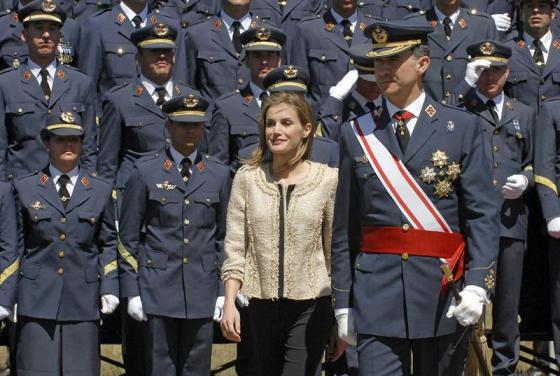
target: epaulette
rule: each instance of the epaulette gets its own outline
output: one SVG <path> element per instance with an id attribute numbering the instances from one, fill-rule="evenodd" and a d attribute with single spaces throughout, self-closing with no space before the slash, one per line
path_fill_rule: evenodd
<path id="1" fill-rule="evenodd" d="M 127 82 L 123 82 L 123 83 L 118 84 L 108 90 L 109 93 L 117 91 L 129 85 L 131 83 Z"/>
<path id="2" fill-rule="evenodd" d="M 87 174 L 93 179 L 101 181 L 109 185 L 111 184 L 110 180 L 107 179 L 98 175 L 99 174 L 95 171 L 92 171 Z"/>
<path id="3" fill-rule="evenodd" d="M 111 8 L 102 8 L 98 10 L 97 10 L 90 15 L 90 18 L 99 16 L 108 11 L 110 11 L 113 9 Z"/>
<path id="4" fill-rule="evenodd" d="M 323 16 L 322 14 L 316 14 L 318 15 L 314 15 L 303 17 L 301 20 L 301 22 L 312 20 L 320 18 L 324 17 Z"/>
<path id="5" fill-rule="evenodd" d="M 12 66 L 8 67 L 7 67 L 1 70 L 0 71 L 0 75 L 14 70 L 15 70 L 19 69 Z"/>
<path id="6" fill-rule="evenodd" d="M 202 154 L 203 157 L 205 161 L 208 161 L 213 162 L 219 165 L 226 167 L 226 164 L 221 161 L 215 157 L 211 155 L 206 154 Z"/>
<path id="7" fill-rule="evenodd" d="M 239 89 L 235 89 L 237 90 L 233 91 L 223 94 L 216 99 L 216 103 L 218 101 L 223 101 L 229 98 L 233 97 L 237 95 L 239 95 L 240 92 Z"/>
<path id="8" fill-rule="evenodd" d="M 0 17 L 8 15 L 12 13 L 12 10 L 8 9 L 6 9 L 1 11 L 0 12 Z"/>
<path id="9" fill-rule="evenodd" d="M 40 173 L 40 171 L 38 170 L 34 170 L 36 171 L 26 173 L 22 175 L 15 178 L 14 177 L 14 182 L 19 182 L 19 181 L 33 177 Z"/>
<path id="10" fill-rule="evenodd" d="M 194 21 L 188 24 L 186 27 L 190 28 L 190 27 L 201 24 L 205 22 L 207 22 L 211 20 L 217 16 L 212 16 L 212 17 L 200 19 Z"/>
<path id="11" fill-rule="evenodd" d="M 560 100 L 560 96 L 555 96 L 547 98 L 544 101 L 544 103 Z M 513 100 L 517 100 L 516 97 L 515 99 L 511 99 Z"/>
<path id="12" fill-rule="evenodd" d="M 141 166 L 139 165 L 144 164 L 157 158 L 159 158 L 160 153 L 153 153 L 155 154 L 143 156 L 137 159 L 135 163 L 136 166 Z"/>
<path id="13" fill-rule="evenodd" d="M 487 18 L 491 18 L 491 16 L 483 12 L 481 12 L 476 9 L 471 9 L 466 12 L 470 15 L 474 16 L 478 16 Z"/>

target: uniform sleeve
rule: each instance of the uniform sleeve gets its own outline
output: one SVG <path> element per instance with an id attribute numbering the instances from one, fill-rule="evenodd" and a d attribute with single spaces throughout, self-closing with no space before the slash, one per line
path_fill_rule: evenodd
<path id="1" fill-rule="evenodd" d="M 302 67 L 309 70 L 307 56 L 307 50 L 306 41 L 304 37 L 303 30 L 300 22 L 297 26 L 297 31 L 295 35 L 300 36 L 294 40 L 292 44 L 292 49 L 289 60 L 291 64 Z"/>
<path id="2" fill-rule="evenodd" d="M 231 190 L 231 175 L 228 168 L 224 173 L 223 182 L 220 192 L 220 198 L 217 222 L 218 226 L 218 231 L 216 235 L 216 250 L 219 270 L 221 270 L 223 265 L 225 256 L 224 253 L 224 240 L 226 233 L 226 227 L 227 211 Z M 224 290 L 223 283 L 220 281 L 218 296 L 224 296 Z"/>
<path id="3" fill-rule="evenodd" d="M 96 104 L 97 94 L 95 89 L 91 80 L 87 79 L 87 83 L 83 94 L 85 98 L 84 101 L 85 109 L 84 116 L 82 120 L 82 123 L 85 128 L 85 132 L 83 142 L 82 152 L 80 160 L 81 165 L 86 171 L 91 172 L 95 171 L 97 164 L 97 134 L 96 111 Z"/>
<path id="4" fill-rule="evenodd" d="M 202 89 L 197 86 L 196 77 L 197 68 L 196 65 L 197 50 L 188 29 L 185 35 L 186 61 L 187 79 L 186 83 L 190 86 L 199 90 Z"/>
<path id="5" fill-rule="evenodd" d="M 0 185 L 0 211 L 1 215 L 0 222 L 0 265 L 1 269 L 0 274 L 0 305 L 11 310 L 16 300 L 19 263 L 20 259 L 19 254 L 19 244 L 22 240 L 18 227 L 18 218 L 16 208 L 15 200 L 12 194 L 11 186 L 7 184 Z"/>
<path id="6" fill-rule="evenodd" d="M 120 113 L 116 107 L 111 96 L 105 96 L 102 105 L 103 110 L 99 128 L 99 148 L 97 164 L 97 171 L 99 175 L 107 179 L 114 181 L 119 167 L 119 155 L 121 147 L 122 125 L 122 118 Z"/>
<path id="7" fill-rule="evenodd" d="M 535 148 L 534 165 L 534 177 L 543 213 L 544 218 L 549 220 L 560 216 L 560 201 L 558 197 L 556 170 L 557 148 L 556 132 L 557 124 L 547 103 L 540 108 L 538 125 L 535 129 L 535 144 L 539 146 Z"/>
<path id="8" fill-rule="evenodd" d="M 140 172 L 136 166 L 130 179 L 128 179 L 123 197 L 121 215 L 119 219 L 119 231 L 120 241 L 118 245 L 119 273 L 121 296 L 125 297 L 138 296 L 140 292 L 137 278 L 138 266 L 138 258 L 142 228 L 145 216 L 147 196 L 147 188 L 144 183 Z"/>
<path id="9" fill-rule="evenodd" d="M 222 279 L 224 282 L 230 279 L 236 279 L 243 283 L 244 277 L 245 257 L 247 245 L 246 221 L 247 223 L 246 198 L 248 193 L 246 173 L 241 170 L 234 177 L 227 213 L 226 232 L 224 248 L 225 254 L 225 260 L 222 269 Z"/>
<path id="10" fill-rule="evenodd" d="M 528 184 L 527 191 L 534 186 L 533 160 L 534 150 L 534 124 L 536 124 L 536 111 L 530 108 L 527 125 L 527 134 L 525 140 L 522 158 L 523 158 L 522 165 L 523 170 L 522 173 L 528 180 Z"/>
<path id="11" fill-rule="evenodd" d="M 179 24 L 179 31 L 177 37 L 176 44 L 178 47 L 176 51 L 176 61 L 173 70 L 173 79 L 178 82 L 186 83 L 189 79 L 187 69 L 187 46 L 184 39 L 184 35 Z"/>
<path id="12" fill-rule="evenodd" d="M 119 296 L 119 279 L 118 272 L 117 249 L 118 242 L 117 231 L 115 225 L 116 216 L 115 215 L 115 204 L 112 198 L 112 190 L 108 188 L 105 200 L 105 206 L 101 220 L 101 225 L 98 240 L 98 247 L 101 252 L 100 257 L 101 271 L 101 285 L 100 294 L 110 294 L 115 296 Z"/>
<path id="13" fill-rule="evenodd" d="M 329 96 L 326 100 L 321 106 L 319 110 L 319 120 L 322 125 L 322 135 L 331 139 L 337 142 L 340 135 L 340 130 L 341 124 L 340 119 L 342 118 L 343 106 L 344 106 L 343 102 L 333 97 Z"/>
<path id="14" fill-rule="evenodd" d="M 7 161 L 8 139 L 8 133 L 6 127 L 6 122 L 5 101 L 2 89 L 0 91 L 0 181 L 7 181 Z"/>
<path id="15" fill-rule="evenodd" d="M 218 100 L 215 104 L 212 114 L 210 131 L 208 139 L 208 154 L 212 155 L 222 162 L 228 165 L 232 162 L 230 158 L 229 143 L 229 128 L 227 119 L 222 108 L 222 103 Z"/>
<path id="16" fill-rule="evenodd" d="M 103 62 L 103 49 L 101 36 L 101 32 L 96 24 L 90 19 L 85 24 L 83 32 L 81 33 L 80 42 L 78 68 L 93 80 L 94 85 L 98 90 Z"/>

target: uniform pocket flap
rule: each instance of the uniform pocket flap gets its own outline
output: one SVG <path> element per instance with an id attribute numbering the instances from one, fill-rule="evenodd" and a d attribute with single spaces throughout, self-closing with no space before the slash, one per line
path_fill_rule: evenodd
<path id="1" fill-rule="evenodd" d="M 96 223 L 98 219 L 98 214 L 94 212 L 84 211 L 82 212 L 78 212 L 78 217 L 80 221 L 86 221 L 92 224 L 92 225 Z"/>
<path id="2" fill-rule="evenodd" d="M 552 75 L 552 81 L 556 83 L 560 83 L 560 72 L 553 72 Z"/>
<path id="3" fill-rule="evenodd" d="M 87 283 L 93 283 L 99 280 L 100 280 L 101 277 L 99 272 L 97 268 L 86 268 L 85 271 L 85 279 Z"/>
<path id="4" fill-rule="evenodd" d="M 31 220 L 36 223 L 43 220 L 50 220 L 52 216 L 52 213 L 49 211 L 36 211 L 32 213 L 30 213 Z"/>
<path id="5" fill-rule="evenodd" d="M 85 112 L 85 106 L 84 104 L 80 102 L 76 102 L 72 103 L 68 102 L 69 103 L 62 103 L 60 104 L 60 108 L 62 112 L 76 112 L 80 113 L 81 112 Z"/>
<path id="6" fill-rule="evenodd" d="M 168 254 L 166 252 L 154 250 L 150 250 L 145 253 L 140 259 L 140 265 L 149 268 L 166 269 L 167 265 L 168 258 Z"/>
<path id="7" fill-rule="evenodd" d="M 507 81 L 513 84 L 515 84 L 519 82 L 522 82 L 527 80 L 527 72 L 523 72 L 519 71 L 520 72 L 510 72 L 510 74 L 508 77 Z"/>
<path id="8" fill-rule="evenodd" d="M 373 272 L 378 259 L 378 255 L 376 254 L 368 254 L 360 253 L 357 258 L 355 264 L 355 269 L 364 272 Z"/>
<path id="9" fill-rule="evenodd" d="M 124 120 L 126 128 L 127 127 L 136 127 L 141 128 L 144 126 L 150 125 L 154 124 L 154 121 L 151 121 L 145 117 L 126 117 Z"/>
<path id="10" fill-rule="evenodd" d="M 259 135 L 259 130 L 257 126 L 250 126 L 246 124 L 240 125 L 238 125 L 232 124 L 230 132 L 230 134 L 235 135 L 243 136 L 252 135 Z"/>
<path id="11" fill-rule="evenodd" d="M 192 198 L 195 202 L 204 204 L 208 206 L 219 202 L 219 195 L 217 194 L 208 193 L 203 195 L 202 195 Z"/>
<path id="12" fill-rule="evenodd" d="M 200 51 L 197 56 L 198 58 L 206 61 L 210 63 L 213 63 L 218 61 L 222 61 L 226 59 L 225 54 L 219 51 Z"/>
<path id="13" fill-rule="evenodd" d="M 202 262 L 203 270 L 208 272 L 211 271 L 216 270 L 218 266 L 217 263 L 216 256 L 214 255 L 206 255 L 202 257 Z"/>
<path id="14" fill-rule="evenodd" d="M 20 275 L 25 278 L 31 279 L 33 280 L 37 278 L 39 274 L 41 269 L 40 265 L 25 263 L 24 262 L 20 269 Z"/>
<path id="15" fill-rule="evenodd" d="M 135 54 L 136 52 L 136 48 L 132 45 L 131 45 L 124 43 L 107 43 L 105 49 L 107 53 L 117 54 L 115 55 L 121 56 L 125 54 Z"/>
<path id="16" fill-rule="evenodd" d="M 34 112 L 35 108 L 35 104 L 33 103 L 8 103 L 6 106 L 6 113 L 11 114 L 17 114 L 19 115 L 27 113 Z"/>
<path id="17" fill-rule="evenodd" d="M 310 49 L 309 54 L 308 53 L 309 58 L 319 60 L 324 62 L 328 61 L 332 61 L 336 60 L 337 55 L 336 52 L 327 50 L 314 49 Z"/>
<path id="18" fill-rule="evenodd" d="M 182 201 L 182 196 L 178 195 L 179 194 L 174 194 L 167 190 L 163 190 L 159 191 L 150 191 L 148 196 L 150 200 L 157 201 L 163 205 L 170 203 L 176 203 Z M 168 181 L 166 187 L 171 188 L 172 186 Z M 163 185 L 166 183 L 165 182 L 161 183 L 158 183 Z"/>

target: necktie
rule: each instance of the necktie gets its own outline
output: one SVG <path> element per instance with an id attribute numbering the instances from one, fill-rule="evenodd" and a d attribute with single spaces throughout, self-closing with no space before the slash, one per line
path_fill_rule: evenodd
<path id="1" fill-rule="evenodd" d="M 404 153 L 410 139 L 410 134 L 406 125 L 406 124 L 413 116 L 413 114 L 407 111 L 399 111 L 392 117 L 396 120 L 397 126 L 396 133 L 398 142 L 402 152 Z"/>
<path id="2" fill-rule="evenodd" d="M 65 209 L 70 199 L 70 195 L 66 185 L 70 180 L 68 176 L 64 174 L 59 177 L 58 181 L 59 187 L 58 193 L 61 201 L 64 207 Z"/>
<path id="3" fill-rule="evenodd" d="M 186 183 L 187 183 L 191 175 L 190 169 L 192 164 L 189 158 L 183 158 L 182 162 L 181 160 L 181 165 L 182 167 L 181 172 L 182 180 Z"/>
<path id="4" fill-rule="evenodd" d="M 139 15 L 135 15 L 132 19 L 132 23 L 134 24 L 134 27 L 136 30 L 141 28 L 142 20 L 142 19 Z"/>
<path id="5" fill-rule="evenodd" d="M 451 25 L 452 21 L 451 21 L 450 17 L 445 17 L 443 21 L 443 25 L 445 34 L 448 39 L 451 37 L 452 29 L 451 30 Z"/>
<path id="6" fill-rule="evenodd" d="M 268 94 L 266 91 L 264 91 L 260 94 L 259 98 L 261 102 L 261 106 L 262 104 L 262 102 L 267 99 L 269 95 Z"/>
<path id="7" fill-rule="evenodd" d="M 48 83 L 48 71 L 44 68 L 40 70 L 41 81 L 40 85 L 43 92 L 46 100 L 48 101 L 50 97 L 51 93 L 51 91 L 50 87 Z"/>
<path id="8" fill-rule="evenodd" d="M 156 103 L 157 106 L 161 106 L 166 100 L 165 97 L 166 93 L 166 89 L 163 87 L 156 87 L 155 90 L 158 96 Z"/>
<path id="9" fill-rule="evenodd" d="M 365 106 L 369 112 L 373 112 L 377 109 L 376 105 L 372 102 L 367 102 L 365 105 Z"/>
<path id="10" fill-rule="evenodd" d="M 348 19 L 344 19 L 340 22 L 343 28 L 343 32 L 344 38 L 348 46 L 350 47 L 351 43 L 352 43 L 353 33 L 351 29 L 351 23 Z"/>
<path id="11" fill-rule="evenodd" d="M 542 72 L 543 69 L 545 65 L 544 56 L 541 48 L 541 44 L 540 40 L 534 40 L 533 43 L 534 49 L 533 58 L 534 62 L 541 72 Z"/>
<path id="12" fill-rule="evenodd" d="M 491 115 L 494 121 L 494 126 L 498 126 L 500 122 L 499 117 L 497 113 L 496 105 L 494 101 L 492 100 L 488 100 L 486 103 L 486 104 Z"/>
<path id="13" fill-rule="evenodd" d="M 235 49 L 237 53 L 241 53 L 242 49 L 242 45 L 240 41 L 240 33 L 241 23 L 238 21 L 234 21 L 232 24 L 233 29 L 233 33 L 232 40 L 234 48 Z"/>

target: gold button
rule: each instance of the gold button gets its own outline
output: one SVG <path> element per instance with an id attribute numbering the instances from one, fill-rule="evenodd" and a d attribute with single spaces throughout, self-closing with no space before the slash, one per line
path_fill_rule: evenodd
<path id="1" fill-rule="evenodd" d="M 95 224 L 96 220 L 95 217 L 90 217 L 90 222 L 93 224 Z"/>
<path id="2" fill-rule="evenodd" d="M 60 233 L 59 239 L 63 241 L 66 239 L 66 236 L 63 232 L 61 235 Z"/>
<path id="3" fill-rule="evenodd" d="M 148 259 L 147 262 L 148 265 L 152 264 L 152 260 L 150 259 Z"/>
<path id="4" fill-rule="evenodd" d="M 452 55 L 447 55 L 446 60 L 448 61 L 452 61 L 453 59 Z"/>
<path id="5" fill-rule="evenodd" d="M 494 186 L 497 186 L 498 185 L 498 181 L 496 179 L 492 179 L 494 180 L 492 181 Z"/>
<path id="6" fill-rule="evenodd" d="M 165 140 L 167 144 L 170 144 L 171 143 L 171 139 L 170 138 L 166 138 Z"/>
<path id="7" fill-rule="evenodd" d="M 408 253 L 403 253 L 401 256 L 401 257 L 403 261 L 407 261 L 409 258 L 409 257 Z"/>
<path id="8" fill-rule="evenodd" d="M 500 130 L 499 129 L 495 129 L 493 132 L 494 135 L 498 135 L 500 132 Z"/>
<path id="9" fill-rule="evenodd" d="M 183 257 L 183 263 L 186 264 L 188 263 L 188 257 Z"/>
<path id="10" fill-rule="evenodd" d="M 189 225 L 190 221 L 188 219 L 184 219 L 183 223 L 186 225 Z"/>
<path id="11" fill-rule="evenodd" d="M 185 245 L 189 244 L 189 239 L 186 239 L 186 237 L 183 241 L 183 242 Z"/>
<path id="12" fill-rule="evenodd" d="M 60 223 L 65 224 L 67 221 L 66 217 L 61 217 L 60 219 Z"/>
<path id="13" fill-rule="evenodd" d="M 542 95 L 540 97 L 541 102 L 542 101 L 546 100 L 546 96 Z"/>
<path id="14" fill-rule="evenodd" d="M 123 48 L 118 48 L 117 50 L 117 54 L 120 56 L 121 56 L 125 53 L 124 52 Z"/>
<path id="15" fill-rule="evenodd" d="M 499 165 L 498 162 L 494 162 L 493 164 L 494 168 L 498 168 Z"/>
<path id="16" fill-rule="evenodd" d="M 238 83 L 241 84 L 243 84 L 244 81 L 241 77 L 239 80 L 238 78 Z"/>
<path id="17" fill-rule="evenodd" d="M 38 220 L 38 216 L 35 215 L 33 218 L 36 222 Z"/>
<path id="18" fill-rule="evenodd" d="M 47 112 L 49 114 L 53 113 L 52 112 L 52 109 L 48 109 Z"/>
<path id="19" fill-rule="evenodd" d="M 449 73 L 444 77 L 449 80 L 452 79 L 453 76 L 451 76 L 453 75 Z"/>
<path id="20" fill-rule="evenodd" d="M 494 152 L 498 152 L 499 150 L 499 148 L 496 144 L 494 147 L 493 145 L 493 150 Z"/>
<path id="21" fill-rule="evenodd" d="M 406 223 L 402 225 L 403 232 L 404 230 L 405 232 L 409 230 L 410 229 L 410 225 Z"/>
<path id="22" fill-rule="evenodd" d="M 59 251 L 58 253 L 58 257 L 61 258 L 65 257 L 64 256 L 64 252 L 63 251 Z"/>
<path id="23" fill-rule="evenodd" d="M 184 205 L 189 205 L 190 203 L 191 202 L 187 199 L 184 200 Z"/>
<path id="24" fill-rule="evenodd" d="M 322 55 L 321 58 L 322 61 L 325 61 L 326 60 L 326 56 L 324 55 Z"/>
<path id="25" fill-rule="evenodd" d="M 162 197 L 160 201 L 163 203 L 167 202 L 166 201 L 166 197 Z"/>
<path id="26" fill-rule="evenodd" d="M 17 112 L 20 113 L 24 112 L 23 111 L 22 108 L 18 108 Z"/>
<path id="27" fill-rule="evenodd" d="M 57 272 L 59 275 L 63 275 L 64 271 L 64 269 L 63 268 L 59 268 L 57 271 Z"/>

